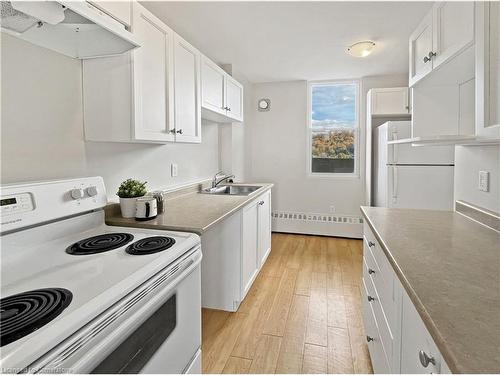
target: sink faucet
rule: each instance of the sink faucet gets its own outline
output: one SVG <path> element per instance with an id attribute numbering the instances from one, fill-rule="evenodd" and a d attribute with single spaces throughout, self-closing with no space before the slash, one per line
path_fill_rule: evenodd
<path id="1" fill-rule="evenodd" d="M 235 178 L 235 175 L 227 175 L 227 176 L 221 171 L 214 175 L 212 182 L 212 188 L 213 188 L 217 187 L 220 183 L 227 180 L 231 178 Z M 219 177 L 223 177 L 219 179 L 218 179 Z"/>

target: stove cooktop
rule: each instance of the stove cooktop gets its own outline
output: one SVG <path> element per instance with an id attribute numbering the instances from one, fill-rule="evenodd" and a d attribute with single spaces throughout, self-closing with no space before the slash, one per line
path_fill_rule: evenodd
<path id="1" fill-rule="evenodd" d="M 66 249 L 66 253 L 74 255 L 86 255 L 104 252 L 119 248 L 131 242 L 134 238 L 133 234 L 125 233 L 105 233 L 107 234 L 98 235 L 81 240 L 73 244 Z"/>
<path id="2" fill-rule="evenodd" d="M 70 303 L 72 299 L 72 294 L 69 290 L 61 288 L 46 288 L 21 293 L 9 296 L 0 300 L 0 324 L 2 328 L 0 332 L 0 347 L 9 344 L 29 334 L 42 327 L 54 319 L 63 312 Z"/>
<path id="3" fill-rule="evenodd" d="M 117 249 L 126 245 L 134 239 L 133 235 L 129 233 L 106 233 L 99 235 L 93 236 L 79 241 L 66 248 L 66 253 L 73 255 L 89 255 L 101 253 Z M 125 250 L 129 255 L 143 255 L 152 254 L 166 250 L 173 246 L 176 242 L 174 238 L 165 236 L 153 236 L 149 237 L 143 238 L 128 246 Z"/>
<path id="4" fill-rule="evenodd" d="M 176 242 L 174 238 L 162 236 L 154 236 L 152 237 L 147 237 L 135 242 L 127 247 L 126 250 L 127 253 L 133 255 L 144 255 L 151 254 L 163 251 L 168 249 L 173 246 Z"/>

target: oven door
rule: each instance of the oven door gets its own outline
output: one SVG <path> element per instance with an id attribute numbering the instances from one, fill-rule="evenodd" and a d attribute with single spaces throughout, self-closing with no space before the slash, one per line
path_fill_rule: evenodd
<path id="1" fill-rule="evenodd" d="M 30 366 L 31 371 L 51 371 L 64 370 L 75 373 L 183 373 L 189 368 L 201 345 L 201 279 L 200 272 L 201 250 L 198 248 L 151 279 L 110 310 L 91 323 L 45 357 Z"/>

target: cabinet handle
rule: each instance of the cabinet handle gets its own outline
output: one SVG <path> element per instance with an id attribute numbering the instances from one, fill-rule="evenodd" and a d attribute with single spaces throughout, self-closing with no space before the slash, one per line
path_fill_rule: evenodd
<path id="1" fill-rule="evenodd" d="M 419 351 L 419 356 L 420 362 L 424 368 L 428 367 L 428 366 L 431 362 L 434 366 L 436 363 L 435 358 L 431 356 L 430 356 L 422 350 Z"/>
<path id="2" fill-rule="evenodd" d="M 264 201 L 261 201 L 257 204 L 262 205 L 264 204 Z"/>
<path id="3" fill-rule="evenodd" d="M 371 296 L 367 296 L 368 302 L 371 302 L 375 300 L 375 298 Z"/>
<path id="4" fill-rule="evenodd" d="M 181 129 L 180 129 L 176 131 L 176 133 L 181 134 L 183 134 L 183 130 Z"/>
<path id="5" fill-rule="evenodd" d="M 175 129 L 171 129 L 169 132 L 169 133 L 174 134 L 176 133 L 176 129 L 174 128 Z"/>
<path id="6" fill-rule="evenodd" d="M 367 335 L 366 338 L 367 342 L 375 341 L 373 340 L 375 339 L 371 337 Z"/>
<path id="7" fill-rule="evenodd" d="M 374 274 L 375 272 L 376 271 L 370 268 L 368 270 L 369 274 Z"/>
<path id="8" fill-rule="evenodd" d="M 228 107 L 227 109 L 230 113 L 231 112 L 231 108 Z"/>
<path id="9" fill-rule="evenodd" d="M 369 247 L 374 247 L 375 245 L 375 243 L 371 241 L 369 241 L 368 244 Z"/>
<path id="10" fill-rule="evenodd" d="M 428 55 L 423 58 L 424 63 L 426 63 L 432 60 L 432 58 L 436 56 L 437 54 L 434 52 L 430 51 Z"/>

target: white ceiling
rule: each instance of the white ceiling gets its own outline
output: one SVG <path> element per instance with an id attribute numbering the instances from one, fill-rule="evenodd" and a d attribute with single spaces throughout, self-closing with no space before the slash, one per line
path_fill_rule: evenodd
<path id="1" fill-rule="evenodd" d="M 228 2 L 180 2 L 151 1 L 142 3 L 150 10 L 178 33 L 212 59 L 221 64 L 229 63 L 253 82 L 355 78 L 374 75 L 404 73 L 408 72 L 408 36 L 432 5 L 428 2 Z M 366 58 L 354 58 L 345 53 L 346 46 L 362 40 L 373 40 L 377 44 L 374 52 Z"/>

